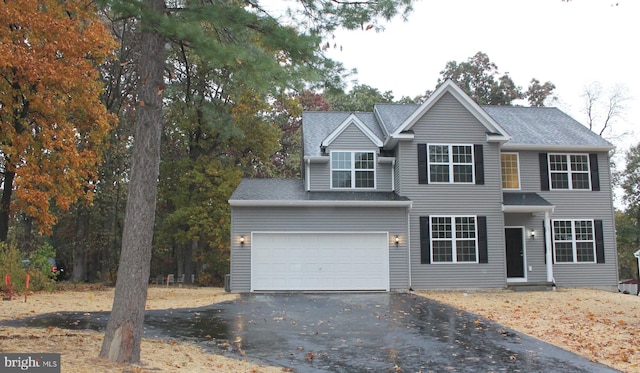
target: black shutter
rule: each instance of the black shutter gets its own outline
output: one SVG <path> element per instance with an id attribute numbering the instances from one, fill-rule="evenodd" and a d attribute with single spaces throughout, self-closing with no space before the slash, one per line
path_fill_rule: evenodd
<path id="1" fill-rule="evenodd" d="M 540 172 L 541 188 L 542 191 L 548 191 L 550 190 L 549 183 L 549 179 L 548 158 L 548 154 L 546 153 L 539 153 Z"/>
<path id="2" fill-rule="evenodd" d="M 479 263 L 488 263 L 488 250 L 487 227 L 487 221 L 486 216 L 477 216 L 478 241 L 478 259 Z"/>
<path id="3" fill-rule="evenodd" d="M 597 263 L 605 263 L 604 243 L 603 232 L 603 220 L 594 220 L 595 243 L 596 247 L 596 259 Z"/>
<path id="4" fill-rule="evenodd" d="M 418 144 L 418 170 L 419 184 L 428 184 L 427 169 L 427 149 L 426 144 Z"/>
<path id="5" fill-rule="evenodd" d="M 475 180 L 475 184 L 480 185 L 485 185 L 484 173 L 483 150 L 483 144 L 474 144 L 474 152 Z"/>
<path id="6" fill-rule="evenodd" d="M 590 153 L 589 155 L 589 159 L 591 178 L 591 187 L 593 191 L 600 191 L 599 173 L 598 164 L 598 158 L 596 153 Z"/>
<path id="7" fill-rule="evenodd" d="M 420 216 L 420 236 L 421 258 L 421 264 L 431 264 L 430 257 L 430 220 L 428 216 Z"/>

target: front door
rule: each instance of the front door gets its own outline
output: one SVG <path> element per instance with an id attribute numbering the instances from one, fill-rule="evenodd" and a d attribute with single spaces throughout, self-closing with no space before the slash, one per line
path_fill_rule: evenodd
<path id="1" fill-rule="evenodd" d="M 524 228 L 520 227 L 513 228 L 505 228 L 506 253 L 507 271 L 507 279 L 525 279 L 525 268 L 524 245 L 523 241 L 524 235 Z"/>

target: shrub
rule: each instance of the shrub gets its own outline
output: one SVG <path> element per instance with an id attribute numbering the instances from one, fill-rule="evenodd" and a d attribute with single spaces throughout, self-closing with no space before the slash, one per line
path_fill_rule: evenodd
<path id="1" fill-rule="evenodd" d="M 9 285 L 4 281 L 8 273 L 15 293 L 23 293 L 25 290 L 27 273 L 30 275 L 30 281 L 29 290 L 37 291 L 40 290 L 46 290 L 50 291 L 54 290 L 55 281 L 54 274 L 51 273 L 51 266 L 48 258 L 54 257 L 55 253 L 50 245 L 46 244 L 34 252 L 30 258 L 26 259 L 18 249 L 13 246 L 5 244 L 0 244 L 0 274 L 2 278 L 0 282 L 0 288 L 4 293 L 8 293 L 9 289 Z"/>

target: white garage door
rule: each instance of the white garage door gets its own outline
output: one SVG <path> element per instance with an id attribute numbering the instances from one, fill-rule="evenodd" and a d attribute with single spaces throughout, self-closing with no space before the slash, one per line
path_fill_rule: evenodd
<path id="1" fill-rule="evenodd" d="M 251 251 L 251 291 L 299 290 L 389 290 L 389 270 L 388 237 L 387 233 L 253 233 L 252 238 Z"/>

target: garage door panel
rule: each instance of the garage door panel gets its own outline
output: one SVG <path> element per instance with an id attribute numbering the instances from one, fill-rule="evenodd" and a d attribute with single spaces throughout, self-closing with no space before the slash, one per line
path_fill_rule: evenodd
<path id="1" fill-rule="evenodd" d="M 254 233 L 252 240 L 252 291 L 269 290 L 389 290 L 389 270 L 388 237 L 385 233 Z"/>

